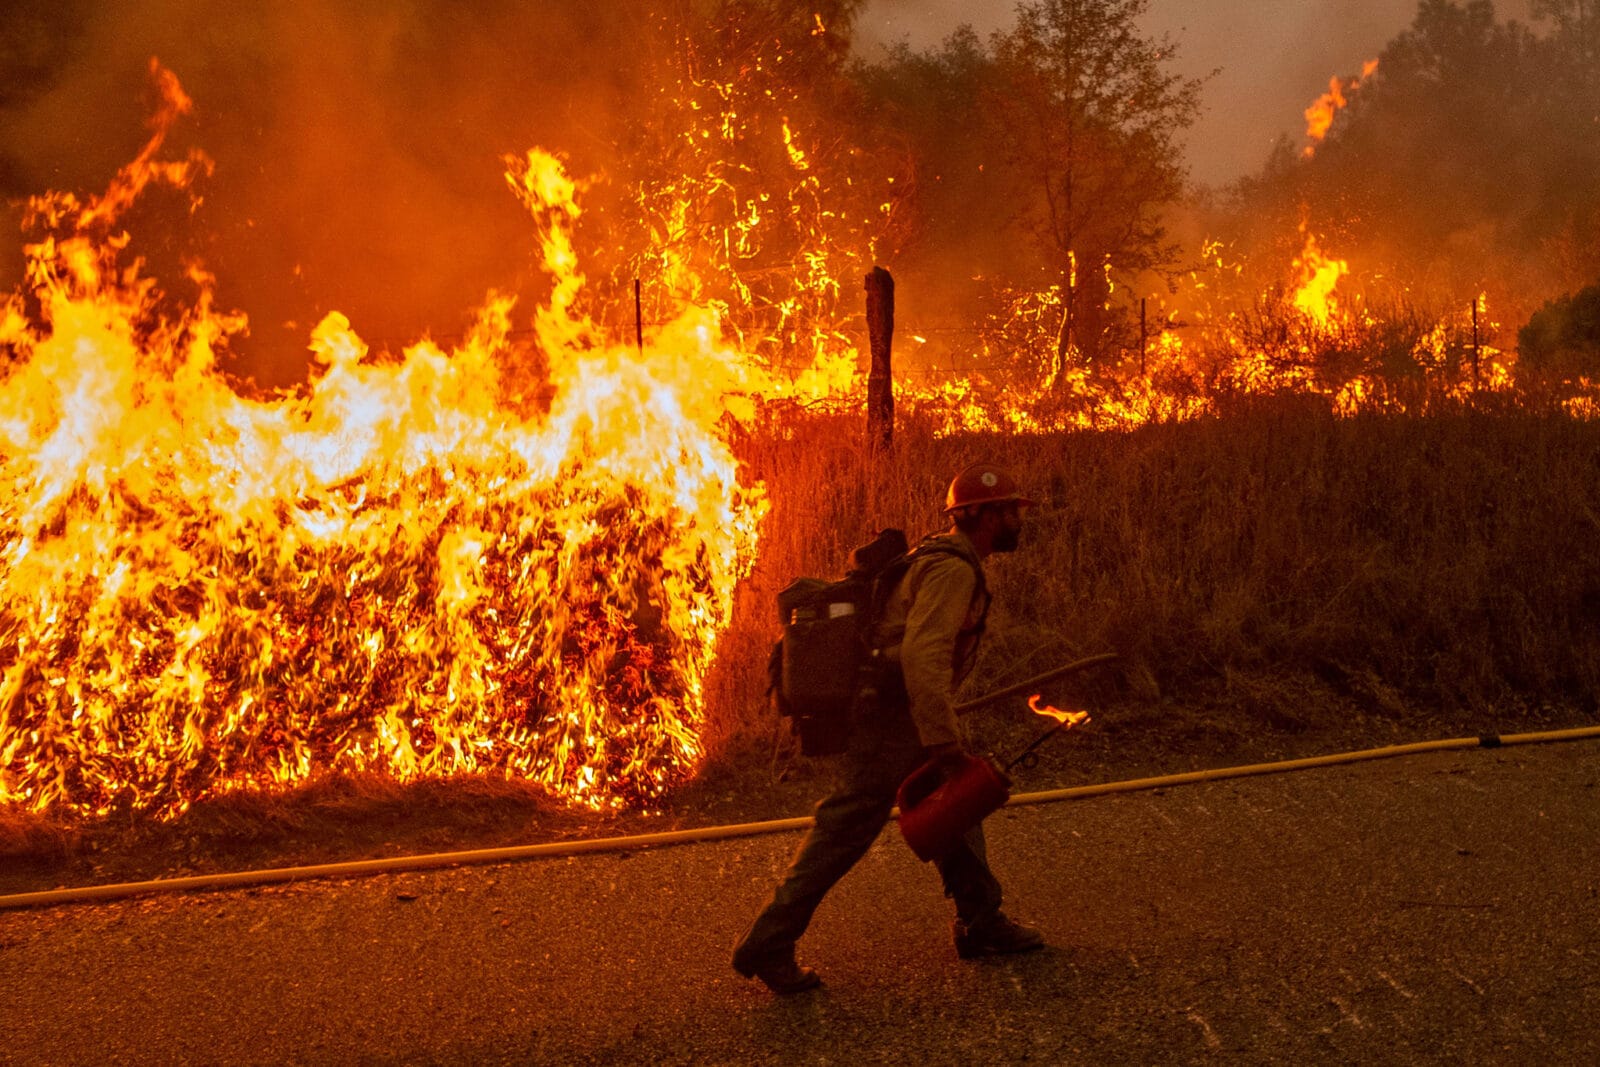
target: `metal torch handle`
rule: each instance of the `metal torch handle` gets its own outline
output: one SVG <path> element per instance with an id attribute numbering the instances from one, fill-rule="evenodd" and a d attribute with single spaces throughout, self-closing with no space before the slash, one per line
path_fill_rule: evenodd
<path id="1" fill-rule="evenodd" d="M 964 715 L 988 705 L 1015 695 L 1035 690 L 1044 683 L 1081 670 L 1117 660 L 1119 656 L 1114 653 L 1102 653 L 1080 659 L 977 698 L 956 705 L 955 710 L 958 715 Z"/>

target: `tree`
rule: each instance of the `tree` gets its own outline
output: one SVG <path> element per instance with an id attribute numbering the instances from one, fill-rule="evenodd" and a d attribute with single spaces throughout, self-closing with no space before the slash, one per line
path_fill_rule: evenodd
<path id="1" fill-rule="evenodd" d="M 1537 373 L 1552 378 L 1592 377 L 1600 373 L 1600 283 L 1550 301 L 1534 314 L 1518 333 L 1518 348 L 1522 364 Z"/>
<path id="2" fill-rule="evenodd" d="M 1552 39 L 1558 50 L 1566 54 L 1568 64 L 1579 73 L 1576 83 L 1589 93 L 1594 93 L 1600 85 L 1600 3 L 1595 0 L 1533 0 L 1531 11 L 1534 18 L 1552 21 L 1556 27 Z"/>
<path id="3" fill-rule="evenodd" d="M 1553 32 L 1544 37 L 1515 22 L 1500 22 L 1490 0 L 1421 0 L 1411 25 L 1382 49 L 1377 70 L 1338 116 L 1314 159 L 1276 163 L 1240 187 L 1239 216 L 1267 231 L 1288 232 L 1302 219 L 1343 256 L 1357 258 L 1364 273 L 1405 280 L 1415 293 L 1462 303 L 1488 290 L 1495 306 L 1522 306 L 1590 280 L 1600 266 L 1600 137 L 1596 136 L 1600 99 L 1593 91 L 1600 73 L 1594 0 L 1542 0 L 1533 13 L 1554 22 Z"/>
<path id="4" fill-rule="evenodd" d="M 1543 247 L 1539 250 L 1552 261 L 1555 283 L 1565 289 L 1593 277 L 1600 268 L 1600 22 L 1600 0 L 1534 0 L 1533 17 L 1553 21 L 1553 32 L 1541 43 L 1539 68 L 1549 88 L 1550 113 L 1561 158 L 1555 172 L 1576 180 L 1547 182 L 1542 201 Z"/>
<path id="5" fill-rule="evenodd" d="M 1186 176 L 1177 136 L 1197 118 L 1202 79 L 1186 79 L 1167 70 L 1176 48 L 1167 37 L 1149 38 L 1138 29 L 1149 0 L 1030 0 L 1019 5 L 1016 26 L 991 38 L 1000 84 L 988 102 L 1010 164 L 1030 183 L 1032 193 L 1023 205 L 1023 225 L 1053 275 L 1062 280 L 1065 310 L 1057 346 L 1058 371 L 1074 347 L 1091 357 L 1104 348 L 1111 280 L 1172 266 L 1177 254 L 1163 223 L 1163 210 L 1182 195 Z"/>
<path id="6" fill-rule="evenodd" d="M 946 323 L 975 323 L 982 318 L 993 295 L 981 283 L 1016 284 L 1017 240 L 1011 231 L 1021 187 L 999 158 L 996 133 L 984 103 L 1000 91 L 994 59 L 971 26 L 961 26 L 935 48 L 918 52 L 902 42 L 870 62 L 859 63 L 853 72 L 867 103 L 860 129 L 881 158 L 883 170 L 893 173 L 899 226 L 882 249 L 901 283 L 896 302 L 907 318 Z"/>

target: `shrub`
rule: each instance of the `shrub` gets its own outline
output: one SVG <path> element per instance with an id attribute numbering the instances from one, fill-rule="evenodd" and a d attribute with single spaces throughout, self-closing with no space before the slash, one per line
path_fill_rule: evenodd
<path id="1" fill-rule="evenodd" d="M 1524 366 L 1529 370 L 1551 378 L 1600 377 L 1600 282 L 1547 303 L 1518 332 L 1519 355 Z"/>

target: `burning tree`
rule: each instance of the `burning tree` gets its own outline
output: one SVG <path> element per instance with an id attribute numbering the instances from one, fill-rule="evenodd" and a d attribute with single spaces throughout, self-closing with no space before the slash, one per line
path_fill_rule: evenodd
<path id="1" fill-rule="evenodd" d="M 1009 161 L 1033 187 L 1023 215 L 1041 256 L 1060 277 L 1065 306 L 1057 345 L 1058 373 L 1074 346 L 1091 357 L 1102 351 L 1113 280 L 1174 264 L 1178 248 L 1168 240 L 1161 212 L 1182 195 L 1184 175 L 1176 136 L 1196 118 L 1201 82 L 1168 72 L 1175 46 L 1166 38 L 1145 38 L 1136 25 L 1148 8 L 1148 0 L 1040 0 L 1019 5 L 1017 26 L 993 39 L 1001 92 L 992 97 L 995 119 L 1010 148 Z"/>
<path id="2" fill-rule="evenodd" d="M 1175 51 L 1170 41 L 1142 36 L 1136 24 L 1148 5 L 1142 0 L 1049 0 L 1019 5 L 1015 26 L 984 41 L 968 27 L 955 32 L 936 49 L 918 53 L 902 45 L 856 73 L 885 117 L 874 134 L 898 145 L 911 162 L 911 227 L 898 250 L 925 265 L 918 282 L 937 291 L 937 305 L 997 320 L 988 332 L 999 366 L 983 361 L 991 378 L 1053 379 L 1061 396 L 1068 392 L 1067 353 L 1101 354 L 1122 337 L 1113 334 L 1112 288 L 1150 270 L 1171 269 L 1180 253 L 1164 227 L 1163 214 L 1184 192 L 1176 135 L 1196 117 L 1200 83 L 1168 72 Z M 950 279 L 983 282 L 984 297 L 956 290 Z"/>
<path id="3" fill-rule="evenodd" d="M 219 311 L 215 279 L 192 261 L 184 290 L 164 289 L 129 244 L 130 207 L 155 186 L 184 190 L 214 169 L 201 152 L 167 158 L 166 132 L 190 104 L 173 77 L 156 68 L 164 105 L 152 140 L 101 196 L 33 196 L 25 280 L 0 311 L 0 638 L 0 803 L 98 813 L 122 807 L 170 813 L 214 791 L 299 781 L 322 770 L 375 769 L 403 778 L 464 772 L 514 774 L 596 807 L 649 801 L 691 773 L 702 755 L 710 665 L 730 623 L 734 587 L 749 570 L 766 497 L 743 478 L 730 441 L 793 440 L 812 424 L 770 399 L 859 397 L 858 277 L 879 256 L 992 246 L 980 271 L 1002 296 L 990 330 L 966 322 L 983 373 L 897 383 L 902 401 L 941 434 L 1130 427 L 1217 413 L 1234 396 L 1302 392 L 1339 411 L 1414 411 L 1515 385 L 1511 364 L 1478 336 L 1482 289 L 1450 294 L 1450 313 L 1381 321 L 1353 284 L 1375 274 L 1350 248 L 1366 186 L 1302 209 L 1297 196 L 1360 158 L 1375 117 L 1427 93 L 1430 64 L 1397 49 L 1330 120 L 1313 158 L 1292 154 L 1259 181 L 1299 209 L 1251 271 L 1251 250 L 1208 241 L 1184 283 L 1186 334 L 1163 308 L 1137 363 L 1067 359 L 1112 340 L 1111 283 L 1172 264 L 1161 214 L 1182 181 L 1172 138 L 1192 116 L 1199 84 L 1165 74 L 1170 48 L 1135 31 L 1143 0 L 1036 0 L 987 45 L 963 32 L 930 57 L 899 50 L 876 68 L 846 62 L 853 0 L 795 9 L 759 0 L 687 0 L 658 6 L 629 57 L 629 85 L 650 85 L 583 163 L 534 149 L 505 157 L 505 181 L 535 224 L 535 300 L 490 291 L 464 335 L 396 348 L 367 344 L 341 312 L 311 330 L 311 377 L 281 394 L 234 388 L 220 368 L 245 334 L 244 316 Z M 1476 10 L 1425 4 L 1429 41 L 1460 25 L 1481 37 Z M 620 14 L 571 0 L 562 7 L 623 37 Z M 939 261 L 950 291 L 971 281 L 958 254 Z M 634 279 L 644 283 L 646 329 L 635 335 L 632 302 Z"/>
<path id="4" fill-rule="evenodd" d="M 1491 2 L 1422 2 L 1411 25 L 1380 52 L 1375 71 L 1347 100 L 1312 159 L 1284 161 L 1246 184 L 1235 214 L 1252 247 L 1303 222 L 1341 248 L 1355 249 L 1368 271 L 1398 280 L 1410 300 L 1447 294 L 1458 303 L 1486 291 L 1495 305 L 1524 316 L 1553 292 L 1573 291 L 1600 274 L 1595 237 L 1600 231 L 1600 146 L 1594 134 L 1600 67 L 1594 47 L 1583 43 L 1595 20 L 1579 18 L 1584 5 L 1563 1 L 1535 6 L 1555 19 L 1554 31 L 1542 37 L 1520 23 L 1497 21 Z"/>

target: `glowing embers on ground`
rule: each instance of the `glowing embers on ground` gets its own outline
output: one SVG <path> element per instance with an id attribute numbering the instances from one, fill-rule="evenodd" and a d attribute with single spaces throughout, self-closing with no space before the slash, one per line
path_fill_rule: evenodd
<path id="1" fill-rule="evenodd" d="M 538 218 L 557 297 L 537 314 L 538 340 L 551 369 L 549 408 L 532 411 L 504 400 L 511 302 L 491 295 L 473 332 L 454 350 L 420 342 L 398 358 L 374 358 L 340 315 L 330 315 L 312 335 L 317 370 L 302 393 L 265 402 L 240 398 L 215 371 L 215 359 L 243 322 L 213 312 L 209 279 L 196 271 L 199 298 L 175 320 L 157 315 L 153 284 L 121 261 L 116 216 L 150 180 L 184 185 L 203 165 L 154 165 L 168 123 L 188 105 L 166 75 L 167 104 L 150 145 L 101 198 L 44 197 L 30 214 L 45 236 L 29 248 L 28 292 L 12 295 L 0 317 L 0 344 L 18 355 L 0 390 L 0 803 L 101 813 L 122 808 L 172 814 L 210 792 L 300 780 L 319 770 L 375 769 L 400 777 L 486 771 L 526 777 L 581 803 L 604 807 L 653 797 L 692 770 L 700 755 L 704 679 L 765 506 L 759 492 L 740 489 L 735 461 L 711 428 L 725 411 L 723 390 L 740 377 L 735 356 L 706 343 L 705 322 L 691 315 L 662 332 L 674 358 L 646 363 L 597 342 L 598 331 L 570 314 L 581 284 L 565 228 L 577 213 L 555 160 L 533 153 L 508 176 Z"/>

